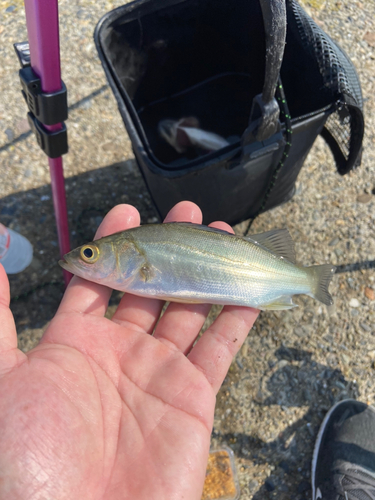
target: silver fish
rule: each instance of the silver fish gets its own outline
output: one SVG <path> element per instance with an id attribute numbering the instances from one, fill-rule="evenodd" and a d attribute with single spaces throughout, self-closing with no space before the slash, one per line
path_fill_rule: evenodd
<path id="1" fill-rule="evenodd" d="M 209 152 L 216 151 L 229 145 L 230 144 L 226 139 L 215 133 L 201 129 L 199 126 L 199 121 L 194 117 L 187 117 L 177 121 L 168 119 L 160 121 L 158 128 L 159 134 L 179 153 L 183 153 L 188 149 L 192 147 L 196 147 Z"/>
<path id="2" fill-rule="evenodd" d="M 223 304 L 249 306 L 264 310 L 288 309 L 295 306 L 291 297 L 296 294 L 307 294 L 327 305 L 331 305 L 334 301 L 327 290 L 336 268 L 331 265 L 304 267 L 296 264 L 293 241 L 286 229 L 274 230 L 248 237 L 242 237 L 220 230 L 190 223 L 166 223 L 141 226 L 111 235 L 80 247 L 67 254 L 59 263 L 65 269 L 85 279 L 140 296 L 152 297 L 175 302 Z"/>

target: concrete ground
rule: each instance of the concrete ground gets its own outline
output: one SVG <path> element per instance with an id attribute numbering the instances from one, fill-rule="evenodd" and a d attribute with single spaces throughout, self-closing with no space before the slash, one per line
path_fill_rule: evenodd
<path id="1" fill-rule="evenodd" d="M 375 238 L 375 156 L 374 152 L 375 118 L 375 3 L 344 0 L 304 0 L 304 5 L 313 17 L 350 55 L 360 75 L 365 102 L 366 129 L 362 166 L 343 178 L 337 174 L 332 156 L 322 139 L 318 138 L 299 176 L 296 195 L 290 202 L 260 216 L 253 225 L 252 233 L 287 226 L 296 244 L 297 260 L 305 265 L 330 262 L 340 267 L 331 287 L 336 305 L 329 310 L 310 298 L 298 298 L 299 307 L 289 311 L 262 313 L 231 368 L 218 397 L 212 445 L 228 444 L 234 451 L 241 489 L 241 499 L 265 500 L 274 498 L 300 500 L 311 497 L 310 466 L 314 441 L 322 418 L 330 406 L 342 398 L 353 397 L 373 405 L 375 397 L 375 304 L 374 296 Z M 70 224 L 73 246 L 91 239 L 104 214 L 114 205 L 121 202 L 131 202 L 140 210 L 143 222 L 155 222 L 157 218 L 144 184 L 135 164 L 130 143 L 98 58 L 92 36 L 95 25 L 102 15 L 124 2 L 119 1 L 61 0 L 60 7 L 62 74 L 69 91 L 70 112 L 68 124 L 70 152 L 64 159 Z M 25 105 L 19 92 L 18 65 L 11 44 L 27 39 L 23 3 L 19 0 L 0 0 L 1 23 L 0 32 L 0 221 L 28 237 L 34 247 L 34 261 L 25 272 L 11 277 L 12 309 L 15 315 L 21 348 L 26 351 L 36 344 L 54 313 L 62 296 L 61 271 L 57 265 L 58 251 L 46 158 L 28 131 Z M 111 307 L 115 307 L 119 297 L 115 294 Z"/>

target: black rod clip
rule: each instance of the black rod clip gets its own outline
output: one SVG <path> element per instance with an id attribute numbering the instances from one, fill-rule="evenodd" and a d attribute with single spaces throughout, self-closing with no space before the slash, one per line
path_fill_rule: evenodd
<path id="1" fill-rule="evenodd" d="M 67 90 L 64 83 L 61 82 L 62 89 L 52 93 L 46 93 L 42 91 L 41 80 L 33 70 L 30 63 L 30 54 L 28 41 L 14 44 L 16 53 L 21 65 L 21 69 L 19 73 L 21 84 L 21 91 L 29 110 L 28 119 L 31 128 L 35 134 L 39 145 L 44 152 L 51 158 L 57 158 L 68 152 L 67 130 L 64 122 L 68 117 Z M 61 129 L 56 131 L 49 131 L 45 126 L 55 125 L 61 123 Z"/>

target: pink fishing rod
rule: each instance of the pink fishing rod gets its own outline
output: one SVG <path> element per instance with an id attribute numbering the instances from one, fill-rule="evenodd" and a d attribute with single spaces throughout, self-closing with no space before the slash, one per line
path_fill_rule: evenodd
<path id="1" fill-rule="evenodd" d="M 16 51 L 23 67 L 20 72 L 21 83 L 23 88 L 23 93 L 30 110 L 28 117 L 30 125 L 37 137 L 38 143 L 47 155 L 49 164 L 54 208 L 61 257 L 70 251 L 70 246 L 62 155 L 68 151 L 66 127 L 63 122 L 67 117 L 67 106 L 66 89 L 61 79 L 59 41 L 58 0 L 25 0 L 26 21 L 29 41 L 29 59 L 27 59 L 27 44 L 16 44 Z M 64 270 L 64 279 L 66 286 L 73 275 Z"/>

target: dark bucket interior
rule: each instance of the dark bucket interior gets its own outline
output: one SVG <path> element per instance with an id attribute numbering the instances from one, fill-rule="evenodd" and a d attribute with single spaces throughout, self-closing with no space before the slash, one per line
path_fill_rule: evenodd
<path id="1" fill-rule="evenodd" d="M 261 10 L 258 0 L 195 0 L 179 2 L 166 0 L 161 2 L 137 2 L 131 7 L 127 5 L 112 13 L 110 22 L 100 33 L 101 47 L 111 67 L 114 78 L 126 98 L 130 98 L 135 111 L 133 118 L 139 134 L 158 161 L 171 167 L 194 160 L 197 153 L 179 154 L 158 135 L 157 127 L 160 120 L 194 116 L 198 118 L 203 129 L 219 134 L 230 142 L 238 142 L 247 126 L 253 98 L 262 91 L 265 65 L 265 42 Z M 301 44 L 296 24 L 293 18 L 288 25 L 286 50 L 281 74 L 292 118 L 299 117 L 318 110 L 331 103 L 330 96 L 317 91 L 323 84 L 315 59 L 307 54 Z"/>

